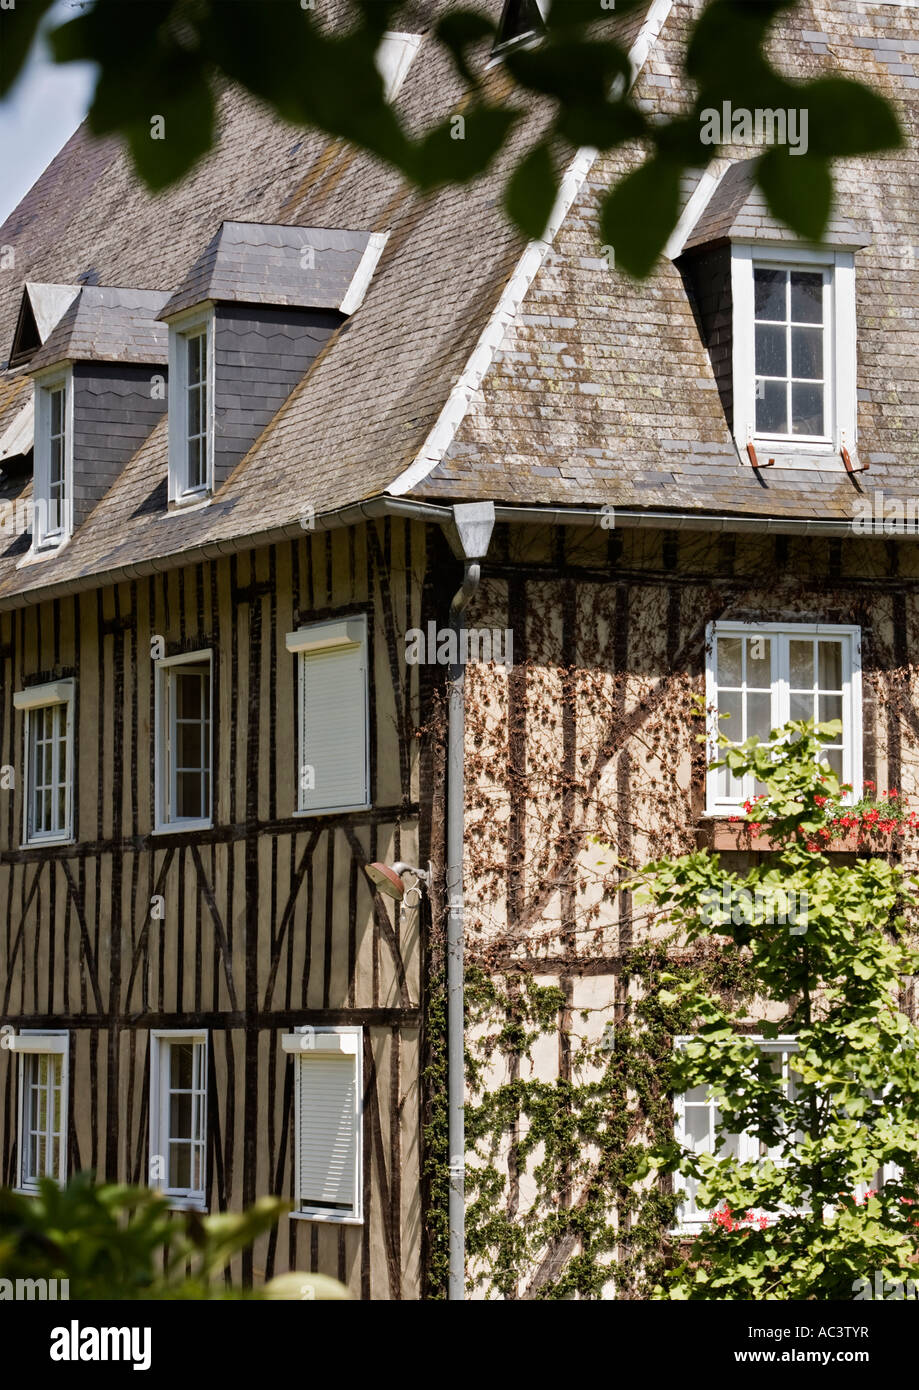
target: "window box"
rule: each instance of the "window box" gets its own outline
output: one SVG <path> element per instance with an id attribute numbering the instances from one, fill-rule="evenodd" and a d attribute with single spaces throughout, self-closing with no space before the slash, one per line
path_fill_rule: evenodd
<path id="1" fill-rule="evenodd" d="M 699 846 L 708 848 L 714 851 L 736 851 L 776 852 L 782 847 L 770 839 L 767 825 L 763 826 L 758 836 L 752 836 L 752 826 L 745 820 L 741 823 L 733 822 L 728 818 L 711 817 L 703 819 L 696 828 Z M 821 845 L 821 853 L 855 853 L 860 847 L 856 832 L 835 838 L 825 845 Z"/>

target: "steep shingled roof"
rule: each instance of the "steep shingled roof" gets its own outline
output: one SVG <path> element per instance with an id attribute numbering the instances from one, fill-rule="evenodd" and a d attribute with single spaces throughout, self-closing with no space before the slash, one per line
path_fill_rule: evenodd
<path id="1" fill-rule="evenodd" d="M 411 488 L 411 495 L 435 501 L 488 497 L 520 505 L 576 505 L 849 522 L 861 495 L 876 490 L 900 497 L 919 494 L 919 224 L 919 9 L 853 0 L 806 0 L 780 20 L 772 46 L 779 66 L 798 79 L 841 73 L 870 83 L 895 103 L 905 130 L 908 148 L 883 156 L 836 163 L 839 214 L 870 230 L 871 244 L 855 255 L 858 326 L 858 452 L 871 471 L 851 478 L 837 459 L 824 471 L 777 466 L 757 472 L 737 456 L 688 285 L 676 265 L 665 262 L 648 281 L 639 284 L 611 271 L 597 254 L 596 205 L 607 186 L 638 163 L 640 151 L 621 151 L 598 158 L 519 314 L 508 326 L 496 356 L 441 462 Z M 647 105 L 674 115 L 689 103 L 680 73 L 693 4 L 677 0 L 638 88 Z M 749 146 L 726 151 L 738 162 L 750 159 Z"/>
<path id="2" fill-rule="evenodd" d="M 667 263 L 644 285 L 612 271 L 598 253 L 596 203 L 609 184 L 641 158 L 637 149 L 575 161 L 572 206 L 547 254 L 527 252 L 534 276 L 522 299 L 496 314 L 524 249 L 500 212 L 501 192 L 508 164 L 540 131 L 536 113 L 486 179 L 422 199 L 405 188 L 398 176 L 339 143 L 283 125 L 238 92 L 226 92 L 221 106 L 221 145 L 181 186 L 154 200 L 139 190 L 119 150 L 78 133 L 5 225 L 0 240 L 16 245 L 17 271 L 24 278 L 73 283 L 91 271 L 103 282 L 142 285 L 172 294 L 215 234 L 217 220 L 389 232 L 388 241 L 363 306 L 335 337 L 209 506 L 191 513 L 153 515 L 150 503 L 166 473 L 166 426 L 159 424 L 85 525 L 57 555 L 21 570 L 0 554 L 0 599 L 294 523 L 306 504 L 320 513 L 378 494 L 410 476 L 401 494 L 441 501 L 480 497 L 532 505 L 597 505 L 806 518 L 850 517 L 858 483 L 841 471 L 754 470 L 737 458 L 687 285 L 676 266 Z M 776 52 L 785 69 L 801 78 L 842 71 L 872 82 L 899 105 L 910 142 L 908 152 L 839 166 L 841 213 L 871 228 L 872 244 L 856 256 L 859 303 L 859 450 L 871 462 L 870 486 L 899 492 L 919 486 L 919 346 L 910 306 L 919 299 L 919 254 L 910 259 L 919 195 L 915 88 L 919 87 L 919 10 L 845 0 L 805 0 L 777 31 Z M 629 41 L 649 13 L 666 22 L 637 82 L 646 107 L 677 114 L 689 101 L 679 78 L 689 22 L 702 0 L 651 1 L 622 24 Z M 466 95 L 445 57 L 424 41 L 397 101 L 411 128 L 421 129 L 458 108 Z M 0 341 L 8 341 L 18 302 L 10 280 L 0 285 Z M 438 433 L 446 407 L 478 347 L 481 351 L 446 434 Z M 507 79 L 497 66 L 484 77 L 498 91 Z M 739 162 L 750 158 L 749 147 L 730 151 Z M 482 0 L 496 16 L 501 0 Z"/>

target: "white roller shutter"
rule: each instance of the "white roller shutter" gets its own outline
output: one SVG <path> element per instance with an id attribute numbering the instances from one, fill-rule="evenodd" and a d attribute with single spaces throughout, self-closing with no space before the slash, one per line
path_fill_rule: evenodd
<path id="1" fill-rule="evenodd" d="M 299 807 L 300 811 L 323 811 L 365 806 L 369 801 L 368 774 L 367 666 L 366 623 L 362 620 L 347 625 L 358 629 L 360 640 L 355 643 L 300 652 L 300 716 Z"/>
<path id="2" fill-rule="evenodd" d="M 340 1218 L 359 1218 L 360 1119 L 359 1066 L 358 1055 L 340 1055 L 328 1052 L 305 1052 L 297 1061 L 297 1195 L 299 1210 Z"/>

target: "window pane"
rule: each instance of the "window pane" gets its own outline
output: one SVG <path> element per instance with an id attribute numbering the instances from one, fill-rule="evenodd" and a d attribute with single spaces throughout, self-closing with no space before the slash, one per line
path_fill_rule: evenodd
<path id="1" fill-rule="evenodd" d="M 791 271 L 791 318 L 794 323 L 822 323 L 823 272 L 816 272 Z"/>
<path id="2" fill-rule="evenodd" d="M 755 370 L 758 375 L 777 377 L 785 377 L 787 372 L 786 329 L 780 326 L 757 324 L 755 331 Z M 795 373 L 802 376 L 806 373 Z M 795 330 L 805 332 L 811 330 Z"/>
<path id="3" fill-rule="evenodd" d="M 742 714 L 742 696 L 740 692 L 718 692 L 718 716 L 726 715 L 731 717 L 722 723 L 719 719 L 719 732 L 725 734 L 728 739 L 739 744 L 743 739 Z"/>
<path id="4" fill-rule="evenodd" d="M 760 693 L 748 693 L 747 698 L 747 737 L 757 736 L 762 741 L 768 741 L 771 728 L 771 694 L 767 692 Z"/>
<path id="5" fill-rule="evenodd" d="M 205 339 L 204 334 L 187 338 L 188 385 L 192 386 L 202 381 L 203 377 L 203 347 Z"/>
<path id="6" fill-rule="evenodd" d="M 717 681 L 719 686 L 728 686 L 739 687 L 742 682 L 742 657 L 741 638 L 735 637 L 717 639 Z"/>
<path id="7" fill-rule="evenodd" d="M 202 819 L 206 814 L 202 796 L 202 772 L 181 772 L 176 774 L 176 814 L 179 819 Z"/>
<path id="8" fill-rule="evenodd" d="M 792 343 L 792 376 L 796 378 L 823 379 L 823 328 L 803 328 L 795 327 L 791 329 Z M 764 370 L 757 365 L 757 370 Z"/>
<path id="9" fill-rule="evenodd" d="M 818 645 L 819 677 L 819 687 L 826 691 L 842 691 L 842 643 L 837 641 L 820 641 Z"/>
<path id="10" fill-rule="evenodd" d="M 194 669 L 190 671 L 177 671 L 175 679 L 176 685 L 177 715 L 181 719 L 200 719 L 202 707 L 202 692 L 203 676 L 200 671 Z"/>
<path id="11" fill-rule="evenodd" d="M 755 687 L 763 689 L 769 689 L 771 684 L 771 639 L 758 636 L 747 639 L 747 687 Z"/>
<path id="12" fill-rule="evenodd" d="M 191 1149 L 187 1143 L 169 1143 L 169 1173 L 168 1186 L 173 1189 L 191 1190 Z"/>
<path id="13" fill-rule="evenodd" d="M 687 1146 L 696 1152 L 712 1152 L 714 1137 L 712 1132 L 711 1115 L 711 1109 L 708 1105 L 687 1107 L 685 1111 L 685 1121 L 684 1126 Z"/>
<path id="14" fill-rule="evenodd" d="M 203 477 L 202 442 L 200 438 L 188 440 L 188 489 L 193 489 L 202 485 Z"/>
<path id="15" fill-rule="evenodd" d="M 809 435 L 822 436 L 824 432 L 823 386 L 817 385 L 808 385 L 795 382 L 792 386 L 792 433 L 798 435 Z"/>
<path id="16" fill-rule="evenodd" d="M 200 721 L 194 722 L 180 722 L 177 727 L 177 769 L 182 770 L 200 770 L 202 766 L 202 727 Z"/>
<path id="17" fill-rule="evenodd" d="M 833 770 L 841 781 L 843 777 L 843 754 L 841 749 L 825 749 L 821 755 L 821 760 L 829 765 Z"/>
<path id="18" fill-rule="evenodd" d="M 192 1097 L 190 1093 L 179 1092 L 171 1095 L 170 1101 L 169 1133 L 171 1138 L 192 1138 Z"/>
<path id="19" fill-rule="evenodd" d="M 194 436 L 201 433 L 201 392 L 197 390 L 190 390 L 188 394 L 188 436 Z"/>
<path id="20" fill-rule="evenodd" d="M 813 642 L 809 640 L 792 640 L 789 644 L 790 684 L 793 689 L 813 688 L 814 682 Z"/>
<path id="21" fill-rule="evenodd" d="M 757 380 L 756 401 L 756 427 L 758 432 L 773 434 L 784 434 L 788 432 L 787 402 L 787 390 L 785 382 L 765 381 Z"/>
<path id="22" fill-rule="evenodd" d="M 193 1073 L 193 1043 L 185 1043 L 175 1042 L 170 1045 L 170 1088 L 175 1089 L 191 1089 Z"/>
<path id="23" fill-rule="evenodd" d="M 812 693 L 792 693 L 790 697 L 790 705 L 789 716 L 792 721 L 810 720 L 815 718 L 815 702 Z"/>
<path id="24" fill-rule="evenodd" d="M 758 320 L 762 319 L 784 321 L 787 317 L 786 308 L 786 292 L 787 274 L 784 270 L 757 268 L 754 271 L 755 315 Z"/>
<path id="25" fill-rule="evenodd" d="M 842 720 L 843 712 L 843 699 L 841 695 L 819 695 L 819 722 L 829 722 L 833 720 Z"/>

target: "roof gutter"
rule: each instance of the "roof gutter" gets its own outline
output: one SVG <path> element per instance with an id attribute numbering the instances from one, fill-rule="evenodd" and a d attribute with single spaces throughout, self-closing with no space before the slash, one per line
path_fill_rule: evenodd
<path id="1" fill-rule="evenodd" d="M 205 542 L 196 547 L 88 574 L 60 580 L 28 591 L 0 596 L 0 612 L 31 606 L 77 593 L 146 577 L 301 537 L 305 534 L 339 529 L 389 515 L 448 527 L 455 520 L 452 506 L 423 502 L 381 494 L 301 521 L 294 521 L 258 532 Z M 592 507 L 542 507 L 495 504 L 494 522 L 523 525 L 596 527 L 602 529 L 644 529 L 737 534 L 798 535 L 846 538 L 856 534 L 853 521 L 786 518 L 782 517 L 641 510 L 632 508 Z M 914 536 L 906 521 L 901 526 L 888 519 L 884 524 L 884 538 Z"/>

